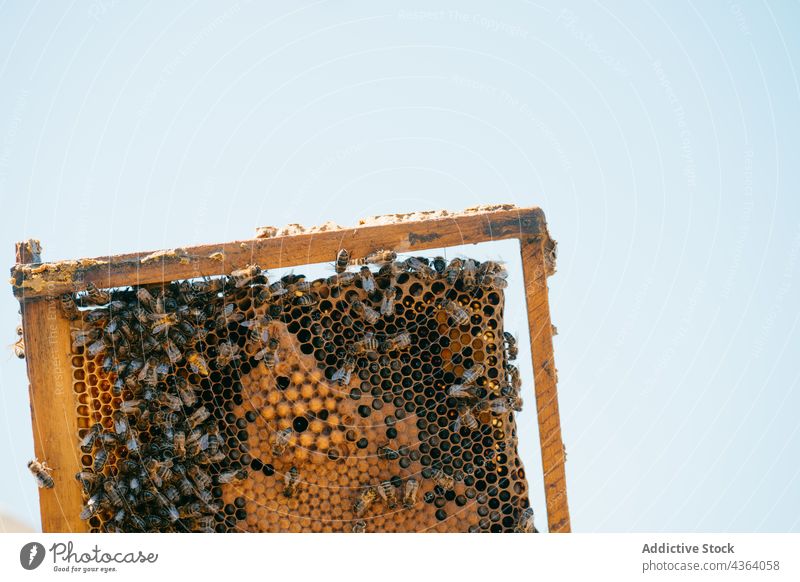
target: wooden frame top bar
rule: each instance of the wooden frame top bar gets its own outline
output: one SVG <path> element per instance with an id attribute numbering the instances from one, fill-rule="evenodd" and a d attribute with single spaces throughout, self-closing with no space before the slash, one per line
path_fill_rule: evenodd
<path id="1" fill-rule="evenodd" d="M 538 207 L 518 208 L 512 205 L 474 207 L 458 213 L 443 211 L 383 216 L 363 221 L 356 227 L 325 227 L 277 231 L 268 227 L 261 230 L 270 236 L 220 244 L 214 244 L 152 252 L 143 252 L 96 258 L 53 262 L 17 264 L 11 270 L 13 293 L 21 300 L 83 290 L 89 281 L 101 288 L 122 287 L 225 274 L 249 264 L 258 264 L 263 270 L 334 261 L 337 250 L 344 247 L 356 258 L 382 248 L 405 252 L 524 237 L 544 239 L 544 248 L 553 248 L 543 212 Z"/>

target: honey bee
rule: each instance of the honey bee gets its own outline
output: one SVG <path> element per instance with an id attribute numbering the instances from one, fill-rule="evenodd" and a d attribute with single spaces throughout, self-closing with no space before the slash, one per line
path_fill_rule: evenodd
<path id="1" fill-rule="evenodd" d="M 114 447 L 119 441 L 115 433 L 109 431 L 105 431 L 98 434 L 97 440 L 97 444 L 103 447 Z"/>
<path id="2" fill-rule="evenodd" d="M 210 414 L 209 410 L 204 406 L 200 406 L 192 415 L 187 418 L 187 422 L 190 427 L 193 428 L 200 424 L 209 418 Z"/>
<path id="3" fill-rule="evenodd" d="M 390 286 L 394 286 L 399 275 L 404 272 L 403 265 L 397 262 L 391 262 L 381 265 L 377 273 L 379 277 L 388 279 Z"/>
<path id="4" fill-rule="evenodd" d="M 225 330 L 230 323 L 239 323 L 243 321 L 245 317 L 244 313 L 235 310 L 235 304 L 229 303 L 224 305 L 222 309 L 215 319 L 215 325 L 218 330 Z"/>
<path id="5" fill-rule="evenodd" d="M 354 503 L 353 507 L 353 511 L 358 518 L 362 517 L 368 510 L 373 503 L 377 499 L 378 493 L 374 487 L 365 487 L 362 491 Z"/>
<path id="6" fill-rule="evenodd" d="M 397 492 L 395 486 L 388 480 L 386 480 L 381 482 L 377 488 L 377 491 L 383 502 L 387 505 L 388 509 L 394 509 L 397 504 Z"/>
<path id="7" fill-rule="evenodd" d="M 82 452 L 87 454 L 91 452 L 98 435 L 102 432 L 102 426 L 98 423 L 94 423 L 89 429 L 85 435 L 80 442 L 79 446 Z"/>
<path id="8" fill-rule="evenodd" d="M 225 282 L 224 278 L 216 278 L 214 279 L 206 277 L 201 281 L 195 281 L 191 283 L 191 293 L 195 296 L 199 297 L 203 295 L 215 295 L 223 290 Z"/>
<path id="9" fill-rule="evenodd" d="M 101 331 L 95 328 L 94 329 L 84 330 L 75 330 L 71 331 L 72 345 L 73 350 L 87 345 L 99 338 Z"/>
<path id="10" fill-rule="evenodd" d="M 363 318 L 370 325 L 375 323 L 381 315 L 371 307 L 356 299 L 351 304 L 356 315 Z"/>
<path id="11" fill-rule="evenodd" d="M 440 304 L 446 311 L 453 325 L 457 327 L 469 321 L 470 317 L 468 311 L 455 302 L 450 300 L 443 300 Z"/>
<path id="12" fill-rule="evenodd" d="M 18 338 L 13 345 L 13 350 L 16 357 L 20 359 L 25 359 L 25 347 L 23 334 L 23 330 L 21 325 L 16 327 L 16 331 Z"/>
<path id="13" fill-rule="evenodd" d="M 233 280 L 236 288 L 240 288 L 245 286 L 252 282 L 257 277 L 261 274 L 261 269 L 256 265 L 249 265 L 241 269 L 235 270 L 231 273 L 231 277 Z"/>
<path id="14" fill-rule="evenodd" d="M 462 399 L 467 398 L 471 398 L 475 397 L 475 387 L 462 384 L 456 384 L 451 386 L 448 390 L 448 395 L 452 397 Z"/>
<path id="15" fill-rule="evenodd" d="M 167 336 L 171 338 L 177 348 L 185 348 L 188 344 L 191 337 L 197 333 L 197 330 L 189 323 L 184 320 L 179 320 L 177 325 L 169 330 L 168 331 Z M 193 331 L 187 335 L 186 330 L 188 326 Z"/>
<path id="16" fill-rule="evenodd" d="M 164 494 L 158 493 L 156 497 L 158 504 L 162 509 L 160 515 L 167 519 L 171 523 L 175 523 L 180 517 L 179 511 L 175 506 Z M 158 529 L 162 528 L 164 524 L 159 524 Z"/>
<path id="17" fill-rule="evenodd" d="M 344 287 L 352 284 L 356 277 L 355 273 L 345 271 L 345 272 L 337 274 L 327 278 L 325 281 L 326 284 L 331 287 Z"/>
<path id="18" fill-rule="evenodd" d="M 188 530 L 199 533 L 213 533 L 215 530 L 215 523 L 214 516 L 203 516 L 195 518 L 190 518 L 185 521 L 185 524 Z"/>
<path id="19" fill-rule="evenodd" d="M 432 477 L 433 482 L 436 486 L 440 487 L 446 491 L 455 489 L 455 480 L 452 476 L 448 475 L 439 467 L 434 469 Z"/>
<path id="20" fill-rule="evenodd" d="M 282 277 L 281 280 L 290 290 L 295 288 L 302 283 L 305 279 L 305 275 L 301 274 L 296 274 L 292 272 Z"/>
<path id="21" fill-rule="evenodd" d="M 290 427 L 275 433 L 275 441 L 272 450 L 273 456 L 279 456 L 283 454 L 290 443 L 293 433 L 293 429 Z"/>
<path id="22" fill-rule="evenodd" d="M 127 415 L 136 414 L 141 414 L 143 409 L 144 405 L 143 401 L 139 399 L 130 400 L 122 401 L 120 405 L 120 411 Z"/>
<path id="23" fill-rule="evenodd" d="M 353 343 L 353 352 L 356 354 L 365 354 L 375 352 L 378 350 L 378 342 L 373 332 L 366 332 L 361 340 L 359 340 Z"/>
<path id="24" fill-rule="evenodd" d="M 143 287 L 136 288 L 135 295 L 138 303 L 148 309 L 152 309 L 155 304 L 155 300 L 153 296 L 149 291 L 149 290 Z"/>
<path id="25" fill-rule="evenodd" d="M 520 389 L 522 384 L 520 375 L 519 370 L 516 366 L 510 365 L 507 368 L 507 372 L 509 376 L 511 387 L 515 393 L 518 393 Z"/>
<path id="26" fill-rule="evenodd" d="M 106 498 L 115 508 L 121 508 L 126 506 L 123 495 L 120 490 L 115 481 L 108 478 L 103 484 L 103 488 Z"/>
<path id="27" fill-rule="evenodd" d="M 183 402 L 179 397 L 174 395 L 167 392 L 160 392 L 156 400 L 162 405 L 171 410 L 177 412 L 181 410 L 183 406 Z"/>
<path id="28" fill-rule="evenodd" d="M 398 459 L 400 455 L 397 451 L 390 447 L 389 448 L 388 443 L 379 447 L 378 448 L 377 453 L 379 458 L 384 460 L 393 461 Z"/>
<path id="29" fill-rule="evenodd" d="M 186 356 L 187 363 L 191 371 L 202 376 L 208 376 L 210 372 L 206 361 L 201 354 L 195 351 L 190 351 Z"/>
<path id="30" fill-rule="evenodd" d="M 217 482 L 220 484 L 227 484 L 232 482 L 235 480 L 244 480 L 247 476 L 247 471 L 242 469 L 238 470 L 231 470 L 220 473 L 217 477 Z"/>
<path id="31" fill-rule="evenodd" d="M 150 324 L 150 312 L 142 307 L 136 307 L 132 309 L 132 313 L 135 321 L 138 326 L 142 329 Z"/>
<path id="32" fill-rule="evenodd" d="M 514 394 L 507 397 L 506 402 L 508 407 L 512 410 L 516 412 L 521 412 L 523 408 L 523 400 L 518 394 Z"/>
<path id="33" fill-rule="evenodd" d="M 412 477 L 407 480 L 404 485 L 403 500 L 403 504 L 405 508 L 411 508 L 415 506 L 417 502 L 417 498 L 419 487 L 418 481 Z"/>
<path id="34" fill-rule="evenodd" d="M 519 533 L 538 533 L 534 524 L 534 515 L 533 508 L 527 507 L 521 514 L 514 530 Z"/>
<path id="35" fill-rule="evenodd" d="M 482 364 L 476 363 L 470 369 L 465 371 L 462 377 L 462 383 L 465 385 L 471 385 L 475 383 L 478 379 L 484 372 L 485 368 Z"/>
<path id="36" fill-rule="evenodd" d="M 164 481 L 170 481 L 173 475 L 171 469 L 174 463 L 170 460 L 164 461 L 159 461 L 154 458 L 150 458 L 145 463 L 145 467 L 148 476 L 153 484 L 157 488 L 161 488 Z"/>
<path id="37" fill-rule="evenodd" d="M 296 297 L 295 304 L 302 307 L 308 307 L 314 305 L 319 301 L 319 297 L 314 293 L 305 293 Z"/>
<path id="38" fill-rule="evenodd" d="M 154 336 L 162 333 L 166 334 L 172 327 L 178 324 L 178 316 L 174 313 L 169 313 L 158 312 L 149 314 L 148 318 L 152 324 L 151 331 Z"/>
<path id="39" fill-rule="evenodd" d="M 447 262 L 445 258 L 441 256 L 436 256 L 432 261 L 433 267 L 437 274 L 440 275 L 444 274 L 447 266 Z"/>
<path id="40" fill-rule="evenodd" d="M 201 503 L 197 501 L 195 501 L 184 505 L 178 510 L 179 515 L 179 519 L 195 519 L 203 517 L 204 513 Z"/>
<path id="41" fill-rule="evenodd" d="M 465 409 L 460 412 L 458 417 L 453 424 L 453 431 L 457 432 L 463 427 L 467 428 L 468 430 L 473 431 L 478 428 L 478 421 L 469 409 Z"/>
<path id="42" fill-rule="evenodd" d="M 248 329 L 248 336 L 250 340 L 263 344 L 267 343 L 270 337 L 270 330 L 269 326 L 272 320 L 272 318 L 267 315 L 266 315 L 242 322 L 242 326 Z"/>
<path id="43" fill-rule="evenodd" d="M 173 439 L 173 448 L 175 456 L 179 458 L 184 458 L 186 455 L 186 433 L 182 430 L 179 429 L 174 432 Z"/>
<path id="44" fill-rule="evenodd" d="M 45 488 L 49 489 L 54 487 L 54 482 L 50 473 L 50 469 L 45 462 L 39 462 L 36 458 L 28 462 L 27 467 L 34 477 L 39 488 Z"/>
<path id="45" fill-rule="evenodd" d="M 61 311 L 65 318 L 71 321 L 76 320 L 80 314 L 76 303 L 74 297 L 71 293 L 67 293 L 60 295 L 59 300 Z"/>
<path id="46" fill-rule="evenodd" d="M 515 360 L 518 355 L 518 348 L 517 341 L 514 335 L 507 331 L 506 330 L 503 334 L 506 351 L 507 359 L 510 360 Z"/>
<path id="47" fill-rule="evenodd" d="M 447 281 L 451 286 L 455 284 L 459 277 L 460 277 L 463 264 L 462 260 L 458 258 L 453 258 L 444 270 L 444 273 Z"/>
<path id="48" fill-rule="evenodd" d="M 366 522 L 362 520 L 359 520 L 354 523 L 352 530 L 353 533 L 365 533 L 366 531 Z"/>
<path id="49" fill-rule="evenodd" d="M 122 316 L 117 316 L 110 319 L 104 330 L 105 332 L 112 340 L 117 341 L 121 338 L 124 338 L 129 341 L 135 339 L 132 331 L 126 320 Z M 96 311 L 92 313 L 97 313 Z"/>
<path id="50" fill-rule="evenodd" d="M 225 366 L 234 360 L 239 359 L 239 346 L 228 341 L 224 341 L 219 343 L 217 348 L 218 350 L 217 360 L 218 366 Z"/>
<path id="51" fill-rule="evenodd" d="M 187 380 L 182 377 L 178 377 L 176 383 L 176 388 L 178 395 L 185 406 L 190 407 L 196 403 L 197 399 L 196 387 L 188 383 Z"/>
<path id="52" fill-rule="evenodd" d="M 383 291 L 381 303 L 380 308 L 380 314 L 383 316 L 387 316 L 391 314 L 394 308 L 396 296 L 397 289 L 393 286 L 389 286 Z"/>
<path id="53" fill-rule="evenodd" d="M 129 429 L 125 442 L 125 446 L 129 452 L 138 452 L 139 448 L 138 440 L 136 431 L 132 429 Z"/>
<path id="54" fill-rule="evenodd" d="M 190 338 L 194 337 L 199 334 L 198 328 L 189 321 L 184 319 L 179 322 L 177 329 L 186 337 Z"/>
<path id="55" fill-rule="evenodd" d="M 492 414 L 497 415 L 507 414 L 510 410 L 509 403 L 507 399 L 495 399 L 488 403 L 488 408 Z"/>
<path id="56" fill-rule="evenodd" d="M 162 343 L 162 348 L 167 356 L 171 364 L 175 364 L 182 359 L 182 355 L 180 351 L 175 344 L 173 340 L 167 337 Z"/>
<path id="57" fill-rule="evenodd" d="M 477 265 L 473 259 L 467 259 L 463 262 L 462 271 L 462 282 L 466 291 L 470 291 L 474 289 L 476 285 L 477 275 Z"/>
<path id="58" fill-rule="evenodd" d="M 397 350 L 401 351 L 409 349 L 411 345 L 411 335 L 406 331 L 402 331 L 386 338 L 382 344 L 383 351 L 387 352 Z"/>
<path id="59" fill-rule="evenodd" d="M 93 468 L 94 472 L 98 474 L 102 472 L 108 460 L 109 453 L 105 447 L 103 447 L 96 451 L 93 464 Z"/>
<path id="60" fill-rule="evenodd" d="M 102 336 L 101 338 L 91 343 L 87 348 L 87 355 L 92 358 L 97 356 L 105 352 L 107 347 L 105 340 Z"/>
<path id="61" fill-rule="evenodd" d="M 404 261 L 405 268 L 415 272 L 422 280 L 429 280 L 435 276 L 436 272 L 425 261 L 420 258 L 414 257 L 410 257 Z"/>
<path id="62" fill-rule="evenodd" d="M 345 249 L 340 249 L 337 254 L 335 264 L 335 271 L 337 275 L 345 272 L 349 264 L 350 258 L 349 252 Z"/>
<path id="63" fill-rule="evenodd" d="M 389 250 L 376 250 L 367 255 L 363 260 L 363 263 L 368 264 L 383 265 L 387 263 L 390 263 L 396 260 L 397 256 L 396 252 Z"/>
<path id="64" fill-rule="evenodd" d="M 109 311 L 107 307 L 105 308 L 98 308 L 83 312 L 83 318 L 84 322 L 97 327 L 100 327 L 108 321 L 109 317 Z"/>
<path id="65" fill-rule="evenodd" d="M 127 418 L 125 414 L 118 410 L 112 414 L 114 429 L 117 436 L 120 438 L 124 437 L 129 431 L 129 426 Z"/>
<path id="66" fill-rule="evenodd" d="M 105 305 L 111 301 L 111 294 L 107 291 L 102 291 L 92 282 L 87 282 L 86 291 L 83 298 L 86 303 L 90 305 Z"/>
<path id="67" fill-rule="evenodd" d="M 184 475 L 180 475 L 177 482 L 177 487 L 181 495 L 188 496 L 194 492 L 195 488 L 191 481 Z"/>
<path id="68" fill-rule="evenodd" d="M 480 286 L 485 289 L 489 290 L 494 289 L 504 289 L 508 287 L 507 276 L 498 274 L 496 275 L 485 275 L 480 278 Z"/>
<path id="69" fill-rule="evenodd" d="M 83 492 L 88 495 L 95 489 L 99 481 L 99 476 L 92 472 L 84 470 L 76 473 L 75 478 L 81 485 Z"/>
<path id="70" fill-rule="evenodd" d="M 186 438 L 186 450 L 191 456 L 195 456 L 208 449 L 210 438 L 209 434 L 199 429 L 193 429 Z"/>
<path id="71" fill-rule="evenodd" d="M 101 490 L 90 496 L 85 505 L 84 505 L 80 514 L 80 519 L 87 520 L 100 511 L 106 494 Z"/>
<path id="72" fill-rule="evenodd" d="M 500 262 L 488 260 L 482 263 L 478 269 L 478 276 L 495 275 L 501 275 L 505 276 L 506 272 L 504 265 Z"/>
<path id="73" fill-rule="evenodd" d="M 365 265 L 360 268 L 359 272 L 359 276 L 361 280 L 363 290 L 367 293 L 372 293 L 375 289 L 375 280 L 372 272 L 369 267 Z"/>
<path id="74" fill-rule="evenodd" d="M 277 298 L 283 296 L 289 292 L 289 290 L 284 284 L 283 280 L 279 280 L 269 285 L 268 289 L 271 297 Z"/>
<path id="75" fill-rule="evenodd" d="M 352 356 L 347 355 L 345 358 L 341 368 L 340 368 L 332 375 L 331 380 L 338 383 L 341 386 L 347 386 L 350 382 L 352 373 L 355 369 L 356 359 Z"/>
<path id="76" fill-rule="evenodd" d="M 208 450 L 210 454 L 214 455 L 221 450 L 221 446 L 222 440 L 223 440 L 217 425 L 212 425 L 214 426 L 209 430 L 208 435 Z"/>
<path id="77" fill-rule="evenodd" d="M 290 498 L 294 496 L 299 488 L 300 479 L 298 469 L 293 465 L 285 475 L 284 480 L 284 488 L 283 495 Z"/>
<path id="78" fill-rule="evenodd" d="M 263 361 L 267 367 L 272 367 L 278 362 L 277 351 L 280 342 L 275 338 L 269 338 L 265 347 L 260 350 L 254 355 L 254 359 L 258 361 Z"/>

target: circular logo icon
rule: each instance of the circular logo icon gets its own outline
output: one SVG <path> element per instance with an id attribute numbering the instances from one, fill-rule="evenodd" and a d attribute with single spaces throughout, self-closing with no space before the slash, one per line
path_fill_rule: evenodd
<path id="1" fill-rule="evenodd" d="M 20 552 L 20 562 L 23 568 L 27 570 L 32 570 L 40 566 L 44 559 L 46 554 L 44 546 L 37 542 L 30 542 L 23 546 Z"/>

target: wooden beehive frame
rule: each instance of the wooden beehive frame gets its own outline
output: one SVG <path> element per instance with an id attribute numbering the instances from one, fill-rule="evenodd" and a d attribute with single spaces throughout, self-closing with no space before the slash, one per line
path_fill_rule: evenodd
<path id="1" fill-rule="evenodd" d="M 549 532 L 570 532 L 570 524 L 566 488 L 564 449 L 561 436 L 547 282 L 547 277 L 554 272 L 554 242 L 549 236 L 543 212 L 537 208 L 518 208 L 508 205 L 472 209 L 459 213 L 438 212 L 382 217 L 349 229 L 338 227 L 291 231 L 253 239 L 149 253 L 140 253 L 42 264 L 37 243 L 18 243 L 16 264 L 12 269 L 12 285 L 21 307 L 28 374 L 35 453 L 53 468 L 54 488 L 39 490 L 43 532 L 87 531 L 87 524 L 79 519 L 82 497 L 73 477 L 81 465 L 74 441 L 78 429 L 72 402 L 70 327 L 58 307 L 58 295 L 83 290 L 89 281 L 101 288 L 121 287 L 224 274 L 253 262 L 265 269 L 284 268 L 330 261 L 338 248 L 347 248 L 353 256 L 363 256 L 376 249 L 387 248 L 402 253 L 499 240 L 518 239 L 520 245 L 529 327 Z"/>

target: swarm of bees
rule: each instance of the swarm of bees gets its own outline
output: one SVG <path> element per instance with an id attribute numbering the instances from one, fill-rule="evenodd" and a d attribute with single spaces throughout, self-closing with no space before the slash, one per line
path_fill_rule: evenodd
<path id="1" fill-rule="evenodd" d="M 129 290 L 101 291 L 90 283 L 85 293 L 61 297 L 62 313 L 73 322 L 72 338 L 73 350 L 82 348 L 89 357 L 102 358 L 102 369 L 113 378 L 112 394 L 122 400 L 109 425 L 96 422 L 85 429 L 79 447 L 82 453 L 92 455 L 92 465 L 76 474 L 86 499 L 80 518 L 87 520 L 102 515 L 103 530 L 111 532 L 191 531 L 214 532 L 215 516 L 221 509 L 221 502 L 211 493 L 214 486 L 245 478 L 247 469 L 230 461 L 225 429 L 200 397 L 201 385 L 214 370 L 237 365 L 239 346 L 220 341 L 215 362 L 207 361 L 200 346 L 211 331 L 223 336 L 228 322 L 237 322 L 237 316 L 219 297 L 226 286 L 236 288 L 260 276 L 252 266 L 223 279 L 172 283 L 160 288 L 141 287 Z M 190 374 L 178 371 L 183 363 Z M 108 469 L 113 458 L 115 470 Z"/>
<path id="2" fill-rule="evenodd" d="M 326 369 L 327 379 L 345 388 L 378 358 L 407 358 L 420 341 L 415 321 L 390 330 L 376 324 L 400 314 L 401 286 L 409 277 L 470 293 L 505 288 L 507 276 L 502 264 L 492 261 L 413 257 L 399 260 L 395 251 L 377 250 L 358 260 L 343 248 L 335 256 L 333 276 L 312 282 L 292 273 L 272 282 L 257 265 L 247 265 L 225 277 L 104 291 L 89 283 L 83 293 L 63 295 L 59 301 L 64 315 L 71 323 L 72 350 L 100 361 L 111 382 L 111 393 L 120 403 L 109 419 L 84 426 L 78 446 L 93 461 L 75 476 L 85 495 L 81 519 L 96 521 L 105 532 L 191 531 L 212 532 L 223 517 L 220 486 L 248 478 L 247 444 L 241 441 L 235 455 L 231 444 L 240 432 L 223 418 L 214 399 L 219 379 L 249 360 L 273 369 L 279 362 L 279 343 L 273 324 L 291 310 L 314 314 L 323 297 L 321 286 L 334 289 L 345 298 L 346 320 L 358 333 L 335 351 L 336 363 Z M 505 333 L 499 346 L 506 372 L 504 378 L 490 379 L 485 365 L 473 362 L 452 385 L 444 386 L 452 412 L 450 430 L 466 435 L 492 422 L 492 418 L 521 410 L 519 371 L 509 363 L 518 355 L 514 335 Z M 413 477 L 376 480 L 353 500 L 354 532 L 365 532 L 368 524 L 362 519 L 377 501 L 390 511 L 415 508 L 422 483 Z M 473 306 L 456 301 L 457 293 L 430 302 L 427 314 L 465 332 L 473 323 Z M 436 466 L 422 473 L 438 491 L 452 493 L 462 476 Z M 282 474 L 282 496 L 296 498 L 303 487 L 302 468 L 293 465 Z M 274 431 L 270 443 L 272 455 L 281 457 L 296 437 L 292 428 Z M 263 315 L 249 320 L 237 306 L 237 298 L 246 293 Z M 53 486 L 45 465 L 34 461 L 29 465 L 41 487 Z M 388 443 L 379 447 L 378 458 L 395 463 L 403 456 Z M 526 532 L 533 528 L 531 517 L 520 516 L 518 528 Z M 229 339 L 230 330 L 236 330 L 236 340 Z"/>

